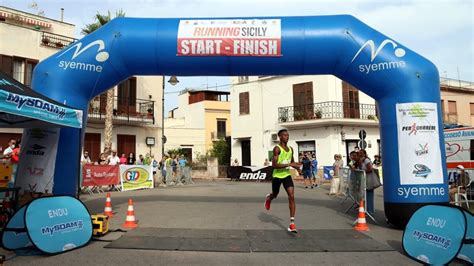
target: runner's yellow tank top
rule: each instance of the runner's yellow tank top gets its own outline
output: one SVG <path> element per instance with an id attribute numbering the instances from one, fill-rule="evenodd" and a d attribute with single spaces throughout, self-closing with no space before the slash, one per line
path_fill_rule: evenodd
<path id="1" fill-rule="evenodd" d="M 277 162 L 279 164 L 287 164 L 291 163 L 293 156 L 291 147 L 287 147 L 290 149 L 287 151 L 282 147 L 280 145 L 276 145 L 279 147 L 280 151 Z M 278 169 L 274 169 L 273 172 L 273 177 L 282 179 L 286 177 L 291 175 L 290 171 L 290 167 L 286 167 L 288 168 Z"/>

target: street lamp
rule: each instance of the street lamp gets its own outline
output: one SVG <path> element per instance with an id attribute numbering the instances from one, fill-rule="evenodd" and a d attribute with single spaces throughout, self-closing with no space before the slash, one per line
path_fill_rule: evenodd
<path id="1" fill-rule="evenodd" d="M 165 76 L 163 76 L 162 89 L 162 132 L 161 136 L 162 144 L 162 158 L 164 155 L 164 145 L 166 141 L 166 138 L 164 134 L 164 120 L 165 116 L 164 111 L 165 91 Z M 176 76 L 171 76 L 169 80 L 168 79 L 168 83 L 174 86 L 175 85 L 179 83 L 179 81 Z"/>

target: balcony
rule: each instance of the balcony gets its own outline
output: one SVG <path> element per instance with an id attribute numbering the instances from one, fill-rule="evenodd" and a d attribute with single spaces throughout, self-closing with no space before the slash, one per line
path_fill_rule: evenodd
<path id="1" fill-rule="evenodd" d="M 211 132 L 211 139 L 212 141 L 216 141 L 222 139 L 226 139 L 224 138 L 229 137 L 231 136 L 231 132 L 220 132 L 215 131 Z"/>
<path id="2" fill-rule="evenodd" d="M 57 49 L 61 49 L 69 45 L 77 40 L 77 39 L 61 35 L 51 33 L 47 32 L 42 32 L 41 40 L 41 44 L 39 45 L 43 46 Z"/>
<path id="3" fill-rule="evenodd" d="M 283 126 L 291 128 L 297 128 L 309 126 L 322 126 L 336 124 L 355 125 L 374 126 L 378 126 L 378 122 L 376 105 L 372 104 L 365 104 L 346 102 L 329 101 L 327 102 L 321 102 L 307 105 L 282 107 L 278 108 L 278 121 Z"/>
<path id="4" fill-rule="evenodd" d="M 154 101 L 141 99 L 114 97 L 113 110 L 113 123 L 127 125 L 133 124 L 137 125 L 150 124 L 155 124 L 154 113 Z M 95 97 L 89 104 L 88 117 L 89 122 L 101 122 L 105 120 L 106 110 L 106 99 L 105 95 Z"/>

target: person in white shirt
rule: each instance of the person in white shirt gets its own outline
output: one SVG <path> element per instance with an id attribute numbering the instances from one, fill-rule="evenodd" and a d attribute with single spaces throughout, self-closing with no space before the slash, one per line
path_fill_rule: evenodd
<path id="1" fill-rule="evenodd" d="M 117 155 L 117 151 L 116 150 L 112 150 L 112 154 L 108 156 L 109 165 L 119 165 L 120 163 L 120 159 Z"/>
<path id="2" fill-rule="evenodd" d="M 10 139 L 9 144 L 8 142 L 8 146 L 3 152 L 3 158 L 8 159 L 10 158 L 13 152 L 13 148 L 14 149 L 16 144 L 16 140 L 14 139 Z"/>
<path id="3" fill-rule="evenodd" d="M 88 151 L 84 151 L 83 155 L 81 159 L 81 163 L 82 165 L 87 164 L 91 164 L 91 160 L 89 156 Z"/>

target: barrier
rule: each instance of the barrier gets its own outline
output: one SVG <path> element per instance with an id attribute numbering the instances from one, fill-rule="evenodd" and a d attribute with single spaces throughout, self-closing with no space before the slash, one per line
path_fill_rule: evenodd
<path id="1" fill-rule="evenodd" d="M 341 204 L 345 202 L 348 198 L 352 203 L 350 207 L 346 209 L 345 213 L 347 213 L 352 209 L 359 205 L 359 202 L 364 201 L 364 208 L 365 214 L 375 222 L 377 222 L 373 216 L 368 212 L 367 207 L 367 199 L 366 180 L 366 176 L 365 171 L 357 169 L 353 170 L 347 167 L 342 167 L 341 169 L 343 181 L 345 185 L 345 189 L 343 193 L 345 194 L 345 198 L 342 200 Z"/>

